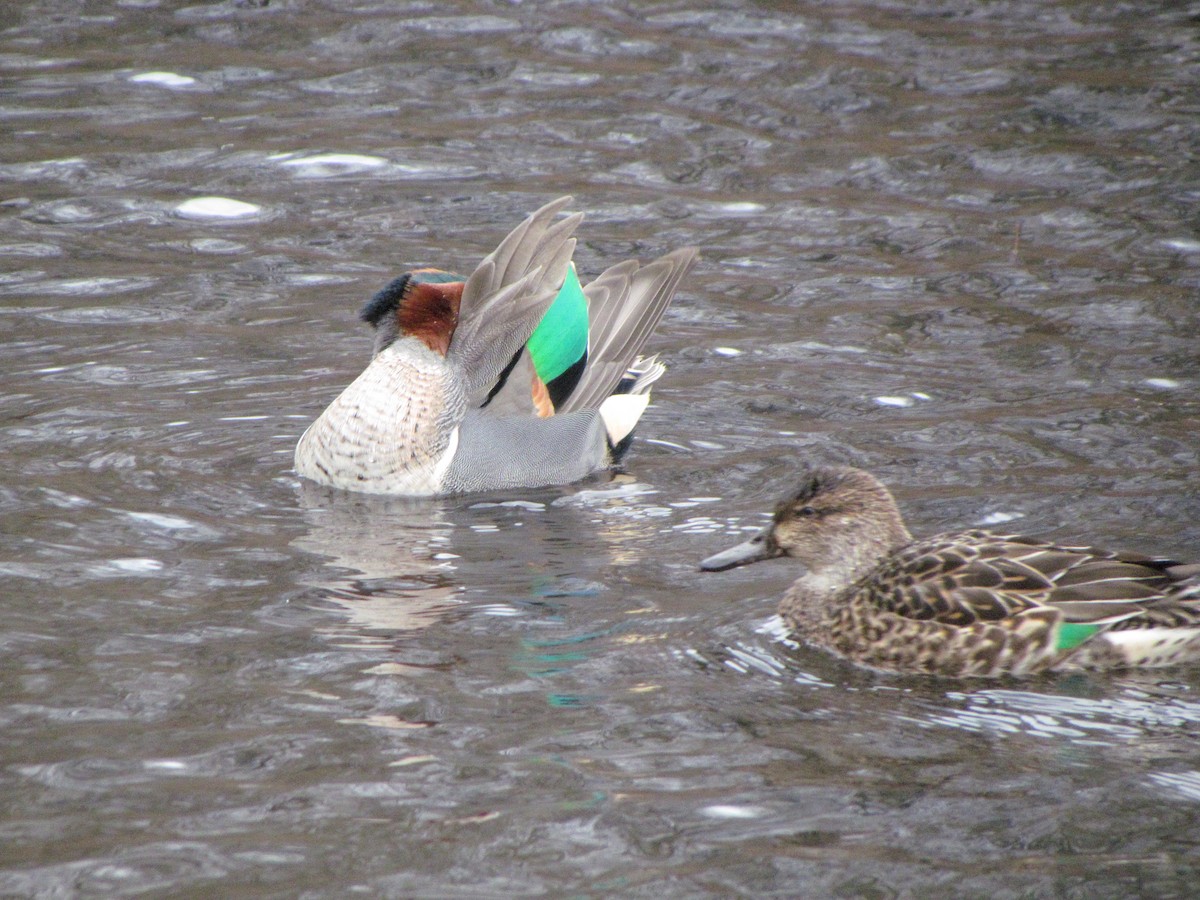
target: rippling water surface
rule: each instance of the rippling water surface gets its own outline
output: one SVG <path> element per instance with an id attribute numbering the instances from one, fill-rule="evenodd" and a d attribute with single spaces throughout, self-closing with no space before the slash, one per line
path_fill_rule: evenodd
<path id="1" fill-rule="evenodd" d="M 1188 3 L 993 2 L 336 3 L 289 0 L 8 4 L 0 35 L 0 894 L 19 896 L 755 896 L 1193 896 L 1200 869 L 1200 672 L 1080 676 L 991 684 L 874 676 L 788 642 L 771 612 L 790 575 L 784 563 L 701 577 L 694 563 L 753 527 L 806 460 L 863 464 L 893 484 L 917 533 L 981 523 L 1199 558 L 1200 7 Z M 370 347 L 354 312 L 383 282 L 415 263 L 468 268 L 526 212 L 567 191 L 589 212 L 577 257 L 581 272 L 695 243 L 704 253 L 651 345 L 669 365 L 621 477 L 571 488 L 438 501 L 350 497 L 300 484 L 289 468 L 298 433 L 364 364 Z"/>

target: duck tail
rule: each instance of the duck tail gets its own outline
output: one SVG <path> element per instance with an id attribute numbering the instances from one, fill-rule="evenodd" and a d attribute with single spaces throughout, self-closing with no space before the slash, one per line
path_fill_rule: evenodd
<path id="1" fill-rule="evenodd" d="M 1125 667 L 1164 667 L 1200 661 L 1200 627 L 1160 627 L 1108 630 L 1102 637 L 1102 642 L 1119 658 L 1117 665 Z"/>
<path id="2" fill-rule="evenodd" d="M 619 458 L 627 448 L 634 429 L 649 403 L 649 393 L 636 393 L 614 394 L 607 398 L 599 407 L 599 413 L 605 426 L 613 458 Z"/>
<path id="3" fill-rule="evenodd" d="M 618 394 L 648 394 L 651 386 L 665 374 L 666 366 L 658 360 L 657 354 L 649 357 L 637 357 L 624 374 L 613 393 Z"/>
<path id="4" fill-rule="evenodd" d="M 606 428 L 613 460 L 618 459 L 627 451 L 632 441 L 632 435 L 636 425 L 649 403 L 651 386 L 666 372 L 666 367 L 655 355 L 645 358 L 637 357 L 627 370 L 611 396 L 601 403 L 599 411 Z"/>

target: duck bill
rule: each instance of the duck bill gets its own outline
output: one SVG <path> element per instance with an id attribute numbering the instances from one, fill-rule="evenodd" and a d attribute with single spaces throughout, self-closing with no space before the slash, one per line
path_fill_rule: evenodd
<path id="1" fill-rule="evenodd" d="M 776 543 L 770 539 L 768 533 L 764 530 L 749 540 L 704 559 L 700 564 L 701 571 L 719 571 L 781 556 L 784 554 Z"/>

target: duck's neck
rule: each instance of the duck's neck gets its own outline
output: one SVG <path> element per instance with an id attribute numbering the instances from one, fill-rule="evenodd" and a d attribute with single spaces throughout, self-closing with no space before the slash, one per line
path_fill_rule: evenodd
<path id="1" fill-rule="evenodd" d="M 888 556 L 911 542 L 912 538 L 898 513 L 879 521 L 876 527 L 851 535 L 837 542 L 796 581 L 785 599 L 786 613 L 802 631 L 813 632 L 827 627 L 832 615 L 845 605 L 845 593 L 870 573 Z"/>

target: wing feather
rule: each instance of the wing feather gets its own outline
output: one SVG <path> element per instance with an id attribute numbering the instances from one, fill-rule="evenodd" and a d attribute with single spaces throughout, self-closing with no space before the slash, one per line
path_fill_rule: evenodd
<path id="1" fill-rule="evenodd" d="M 1192 569 L 1167 560 L 1082 547 L 1066 547 L 1025 537 L 1012 537 L 977 531 L 919 540 L 895 553 L 860 584 L 873 604 L 904 617 L 959 626 L 1005 619 L 1039 608 L 1058 610 L 1066 622 L 1135 627 L 1140 620 L 1200 622 L 1200 580 Z"/>
<path id="2" fill-rule="evenodd" d="M 574 214 L 554 224 L 553 218 L 572 198 L 563 197 L 540 208 L 514 229 L 476 268 L 466 282 L 459 311 L 459 320 L 446 358 L 457 364 L 463 373 L 470 406 L 482 403 L 514 355 L 527 341 L 561 286 L 575 246 L 573 234 L 582 219 L 582 214 Z"/>
<path id="3" fill-rule="evenodd" d="M 598 407 L 614 390 L 661 319 L 682 278 L 694 263 L 698 252 L 695 248 L 680 248 L 642 267 L 632 260 L 612 266 L 583 289 L 589 301 L 590 341 L 588 365 L 578 386 L 558 409 L 562 412 Z"/>

